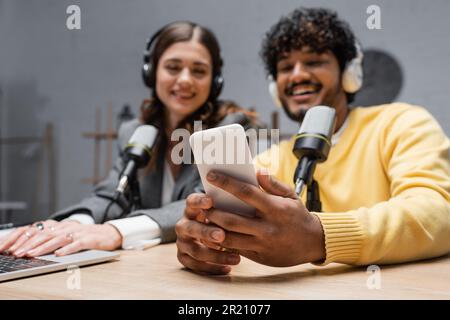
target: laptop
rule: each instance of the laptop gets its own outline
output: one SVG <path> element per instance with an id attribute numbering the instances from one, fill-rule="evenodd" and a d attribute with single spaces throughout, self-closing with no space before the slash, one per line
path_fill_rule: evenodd
<path id="1" fill-rule="evenodd" d="M 88 250 L 65 256 L 57 257 L 53 254 L 42 256 L 35 258 L 17 258 L 11 255 L 7 255 L 0 253 L 0 282 L 20 278 L 43 274 L 57 271 L 66 270 L 73 267 L 78 267 L 100 263 L 112 260 L 119 257 L 119 253 L 99 250 Z"/>

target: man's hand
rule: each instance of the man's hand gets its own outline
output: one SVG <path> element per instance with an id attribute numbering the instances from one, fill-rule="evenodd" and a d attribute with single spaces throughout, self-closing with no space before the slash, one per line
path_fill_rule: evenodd
<path id="1" fill-rule="evenodd" d="M 292 189 L 278 181 L 266 173 L 258 172 L 257 176 L 258 182 L 264 191 L 259 188 L 218 173 L 210 172 L 207 177 L 209 182 L 234 195 L 257 209 L 257 219 L 251 219 L 215 209 L 207 211 L 206 217 L 209 221 L 224 229 L 226 233 L 224 241 L 219 244 L 225 248 L 236 249 L 243 255 L 254 261 L 271 266 L 283 267 L 323 260 L 325 256 L 324 236 L 320 221 L 315 215 L 311 215 Z"/>
<path id="2" fill-rule="evenodd" d="M 60 222 L 52 220 L 48 220 L 43 222 L 44 229 L 40 230 L 35 224 L 31 226 L 20 227 L 1 239 L 0 244 L 0 252 L 6 251 L 17 257 L 35 257 L 54 252 L 58 256 L 66 255 L 87 249 L 112 250 L 119 248 L 122 242 L 122 236 L 116 228 L 108 224 L 104 224 L 84 225 L 72 220 L 67 220 Z"/>
<path id="3" fill-rule="evenodd" d="M 195 239 L 196 243 L 204 242 L 231 249 L 235 249 L 242 255 L 262 264 L 279 267 L 296 265 L 302 263 L 319 261 L 325 259 L 325 248 L 323 231 L 320 221 L 316 216 L 309 213 L 292 189 L 279 182 L 266 173 L 258 172 L 257 177 L 262 189 L 216 172 L 210 172 L 207 177 L 209 182 L 234 195 L 257 209 L 256 218 L 249 218 L 212 208 L 212 204 L 201 208 L 193 206 L 192 201 L 188 201 L 184 219 L 177 228 L 177 233 L 185 235 L 190 233 L 185 229 L 189 222 L 199 217 L 207 220 L 213 225 L 206 225 L 196 221 L 196 227 L 199 231 L 192 234 L 191 239 Z M 181 247 L 177 241 L 179 260 L 187 267 L 194 270 L 209 272 L 209 268 L 205 266 L 205 260 L 209 264 L 221 261 L 220 265 L 224 265 L 222 252 L 218 252 L 214 255 L 209 255 L 207 260 L 196 250 L 187 251 L 184 243 Z M 194 195 L 200 204 L 203 198 L 211 199 L 205 195 Z M 186 259 L 179 259 L 185 254 L 196 263 L 186 263 Z M 217 231 L 220 236 L 216 241 L 211 237 L 213 230 Z"/>
<path id="4" fill-rule="evenodd" d="M 237 265 L 240 261 L 240 256 L 235 253 L 223 252 L 218 244 L 225 239 L 225 232 L 221 229 L 207 223 L 205 216 L 205 211 L 212 208 L 213 202 L 209 196 L 199 193 L 189 195 L 186 201 L 186 206 L 184 216 L 176 225 L 178 256 L 179 261 L 186 267 L 197 272 L 215 274 L 228 274 L 231 270 L 230 265 Z"/>

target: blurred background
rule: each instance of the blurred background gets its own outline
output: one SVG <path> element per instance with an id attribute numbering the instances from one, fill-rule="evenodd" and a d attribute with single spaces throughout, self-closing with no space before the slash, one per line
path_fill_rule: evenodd
<path id="1" fill-rule="evenodd" d="M 77 202 L 91 191 L 93 183 L 104 176 L 111 162 L 117 155 L 114 139 L 114 133 L 121 121 L 139 113 L 139 105 L 149 95 L 141 80 L 142 55 L 147 39 L 160 27 L 175 20 L 192 20 L 213 29 L 220 41 L 225 62 L 224 69 L 225 86 L 221 97 L 232 99 L 245 107 L 254 108 L 269 127 L 273 125 L 273 114 L 276 110 L 268 93 L 267 82 L 259 54 L 261 41 L 265 32 L 282 16 L 299 6 L 322 6 L 335 9 L 351 26 L 364 47 L 366 80 L 363 89 L 356 97 L 355 105 L 370 105 L 394 101 L 402 101 L 423 106 L 433 114 L 448 135 L 450 135 L 450 113 L 447 106 L 450 96 L 448 76 L 450 72 L 450 43 L 448 33 L 450 29 L 450 0 L 420 0 L 374 1 L 354 0 L 318 1 L 274 0 L 108 0 L 82 1 L 50 0 L 28 1 L 0 0 L 0 222 L 19 222 L 43 219 L 53 211 Z M 66 10 L 72 4 L 80 7 L 81 29 L 69 30 L 65 24 L 70 15 Z M 299 127 L 279 112 L 279 125 L 284 135 L 295 132 Z M 369 28 L 367 23 L 374 11 L 366 12 L 372 4 L 380 8 L 380 28 Z"/>

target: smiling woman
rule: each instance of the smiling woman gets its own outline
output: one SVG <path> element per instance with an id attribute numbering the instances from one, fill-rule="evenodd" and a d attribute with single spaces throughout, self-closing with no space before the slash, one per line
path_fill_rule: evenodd
<path id="1" fill-rule="evenodd" d="M 188 42 L 181 42 L 174 44 L 164 52 L 158 65 L 157 70 L 157 77 L 159 80 L 156 86 L 156 91 L 159 98 L 169 111 L 167 114 L 171 118 L 167 120 L 167 124 L 173 128 L 185 118 L 199 108 L 208 97 L 212 79 L 211 60 L 210 55 L 205 47 L 199 43 L 194 39 Z"/>
<path id="2" fill-rule="evenodd" d="M 122 150 L 137 127 L 143 124 L 151 124 L 159 129 L 149 166 L 138 172 L 142 206 L 139 210 L 129 212 L 129 203 L 120 204 L 110 202 L 124 166 L 123 160 L 119 158 L 107 179 L 99 183 L 94 191 L 94 195 L 85 199 L 80 203 L 51 215 L 51 219 L 35 225 L 20 228 L 0 240 L 0 252 L 6 250 L 17 257 L 36 256 L 55 251 L 56 255 L 65 255 L 85 249 L 113 250 L 119 248 L 138 248 L 161 242 L 175 241 L 175 224 L 182 216 L 187 196 L 202 186 L 196 167 L 191 162 L 182 164 L 176 163 L 170 157 L 172 149 L 176 142 L 171 141 L 172 132 L 179 127 L 192 131 L 196 120 L 201 120 L 205 128 L 213 127 L 223 122 L 239 122 L 246 127 L 253 126 L 255 118 L 252 113 L 241 108 L 231 101 L 218 101 L 224 81 L 221 74 L 222 62 L 218 41 L 210 30 L 191 22 L 176 22 L 165 26 L 156 33 L 147 44 L 143 68 L 143 80 L 152 92 L 150 102 L 142 106 L 141 117 L 124 124 L 119 130 L 119 143 Z"/>

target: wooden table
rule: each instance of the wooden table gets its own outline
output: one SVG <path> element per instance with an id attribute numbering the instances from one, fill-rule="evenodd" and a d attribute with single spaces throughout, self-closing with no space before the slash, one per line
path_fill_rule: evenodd
<path id="1" fill-rule="evenodd" d="M 69 289 L 67 284 L 73 274 L 66 271 L 0 283 L 0 298 L 5 299 L 429 299 L 450 299 L 450 256 L 413 263 L 389 266 L 380 266 L 381 289 L 368 289 L 367 282 L 372 275 L 366 268 L 335 264 L 331 264 L 325 267 L 318 267 L 310 264 L 286 268 L 275 268 L 263 266 L 245 259 L 227 276 L 205 276 L 186 271 L 176 259 L 176 244 L 165 244 L 143 251 L 122 251 L 119 260 L 87 267 L 80 268 L 80 288 Z"/>

